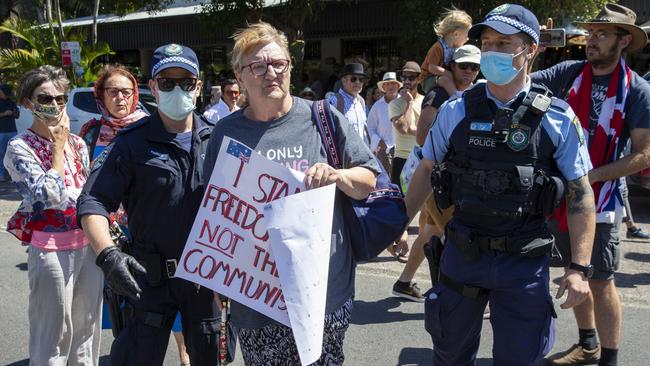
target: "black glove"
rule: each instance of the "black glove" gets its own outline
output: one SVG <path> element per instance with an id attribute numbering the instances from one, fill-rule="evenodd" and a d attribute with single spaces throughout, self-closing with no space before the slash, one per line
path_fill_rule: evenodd
<path id="1" fill-rule="evenodd" d="M 145 268 L 137 262 L 135 258 L 119 250 L 116 246 L 112 245 L 101 251 L 97 257 L 96 263 L 103 271 L 107 282 L 111 289 L 117 294 L 124 296 L 128 296 L 134 299 L 139 299 L 142 291 L 131 273 L 131 271 L 144 275 L 146 274 Z"/>

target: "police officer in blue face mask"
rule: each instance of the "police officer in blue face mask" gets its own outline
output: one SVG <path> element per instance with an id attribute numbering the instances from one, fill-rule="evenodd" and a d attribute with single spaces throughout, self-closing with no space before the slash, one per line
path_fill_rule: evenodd
<path id="1" fill-rule="evenodd" d="M 176 315 L 180 310 L 186 346 L 192 365 L 218 365 L 218 344 L 219 314 L 211 290 L 174 277 L 176 267 L 200 203 L 205 181 L 202 170 L 206 147 L 213 126 L 194 112 L 194 106 L 201 84 L 197 57 L 191 49 L 177 44 L 169 44 L 159 48 L 153 53 L 150 87 L 158 105 L 158 111 L 136 123 L 119 135 L 94 162 L 89 178 L 78 200 L 78 216 L 85 233 L 97 255 L 97 265 L 103 269 L 107 283 L 114 292 L 127 297 L 125 326 L 114 341 L 111 351 L 111 364 L 116 365 L 162 365 L 172 325 Z M 109 213 L 116 211 L 121 202 L 124 206 L 133 243 L 131 255 L 122 252 L 113 244 L 109 231 Z"/>
<path id="2" fill-rule="evenodd" d="M 586 177 L 591 165 L 579 122 L 566 102 L 553 98 L 544 88 L 531 84 L 527 69 L 538 47 L 539 27 L 537 18 L 523 6 L 506 4 L 493 9 L 482 22 L 473 26 L 468 35 L 481 41 L 481 69 L 488 82 L 478 84 L 464 93 L 463 97 L 443 104 L 427 137 L 423 151 L 424 158 L 414 174 L 406 199 L 408 213 L 412 218 L 433 188 L 439 208 L 455 205 L 455 212 L 446 229 L 446 239 L 440 265 L 439 283 L 425 295 L 425 325 L 434 342 L 434 365 L 473 365 L 479 345 L 483 311 L 489 300 L 494 338 L 494 365 L 530 365 L 541 359 L 553 346 L 555 313 L 549 291 L 549 255 L 553 250 L 553 238 L 546 229 L 546 216 L 553 212 L 566 191 L 573 262 L 562 279 L 557 298 L 569 293 L 561 308 L 579 305 L 589 294 L 588 278 L 592 272 L 589 262 L 595 224 L 593 193 Z"/>

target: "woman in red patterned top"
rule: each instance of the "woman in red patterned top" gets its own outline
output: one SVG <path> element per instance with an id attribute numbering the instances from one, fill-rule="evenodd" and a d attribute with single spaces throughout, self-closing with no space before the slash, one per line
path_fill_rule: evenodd
<path id="1" fill-rule="evenodd" d="M 97 365 L 99 357 L 102 278 L 101 272 L 95 264 L 95 255 L 76 220 L 76 200 L 88 176 L 89 159 L 86 145 L 80 137 L 69 133 L 69 119 L 65 110 L 69 82 L 63 69 L 47 65 L 26 72 L 18 89 L 18 102 L 33 112 L 33 123 L 29 129 L 10 140 L 4 160 L 4 164 L 23 199 L 16 213 L 7 224 L 7 230 L 29 247 L 28 274 L 30 291 L 28 312 L 30 327 L 29 350 L 31 364 L 64 364 Z"/>

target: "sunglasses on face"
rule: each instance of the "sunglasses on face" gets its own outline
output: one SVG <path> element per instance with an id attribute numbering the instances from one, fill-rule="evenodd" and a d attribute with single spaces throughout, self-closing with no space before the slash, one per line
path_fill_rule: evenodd
<path id="1" fill-rule="evenodd" d="M 290 60 L 283 60 L 281 59 L 268 62 L 262 61 L 253 62 L 249 64 L 242 67 L 242 70 L 248 67 L 253 75 L 258 76 L 262 76 L 266 75 L 269 66 L 271 66 L 276 74 L 282 74 L 286 72 L 290 64 Z"/>
<path id="2" fill-rule="evenodd" d="M 358 82 L 363 83 L 367 80 L 365 77 L 364 77 L 353 76 L 349 77 L 350 82 L 354 83 Z"/>
<path id="3" fill-rule="evenodd" d="M 53 96 L 45 94 L 40 94 L 36 96 L 36 100 L 39 104 L 46 105 L 51 104 L 53 100 L 54 102 L 55 100 L 58 105 L 64 105 L 67 103 L 68 99 L 68 95 L 64 94 Z"/>
<path id="4" fill-rule="evenodd" d="M 403 75 L 399 78 L 403 81 L 415 81 L 417 78 L 417 76 L 407 76 Z"/>
<path id="5" fill-rule="evenodd" d="M 173 90 L 177 84 L 183 91 L 191 91 L 195 89 L 197 84 L 198 79 L 194 78 L 166 78 L 162 77 L 160 78 L 156 78 L 157 83 L 159 91 L 167 92 Z"/>
<path id="6" fill-rule="evenodd" d="M 134 94 L 134 90 L 131 88 L 114 88 L 108 87 L 110 88 L 105 88 L 105 93 L 111 97 L 116 97 L 121 93 L 124 98 L 128 98 L 132 96 Z"/>
<path id="7" fill-rule="evenodd" d="M 471 63 L 457 63 L 459 64 L 455 64 L 462 70 L 467 70 L 468 68 L 475 72 L 479 71 L 480 67 L 480 65 Z"/>
<path id="8" fill-rule="evenodd" d="M 225 92 L 225 94 L 233 97 L 236 97 L 240 95 L 240 92 L 239 91 L 229 90 Z"/>

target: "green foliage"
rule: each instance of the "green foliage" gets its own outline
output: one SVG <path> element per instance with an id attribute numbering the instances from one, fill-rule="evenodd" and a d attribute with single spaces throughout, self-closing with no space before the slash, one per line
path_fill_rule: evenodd
<path id="1" fill-rule="evenodd" d="M 428 49 L 436 40 L 436 36 L 433 30 L 433 25 L 445 10 L 454 7 L 467 11 L 472 18 L 474 23 L 478 23 L 488 12 L 497 6 L 503 4 L 504 0 L 442 0 L 438 1 L 424 0 L 401 1 L 399 15 L 402 26 L 399 42 L 402 58 L 422 61 Z M 580 19 L 588 19 L 596 15 L 602 7 L 609 0 L 521 0 L 516 2 L 530 9 L 537 17 L 541 24 L 545 24 L 548 17 L 553 18 L 555 28 Z"/>
<path id="2" fill-rule="evenodd" d="M 6 76 L 8 82 L 14 86 L 19 82 L 21 76 L 30 69 L 47 64 L 61 66 L 60 40 L 56 32 L 52 33 L 48 27 L 27 22 L 14 18 L 8 18 L 0 27 L 0 33 L 7 32 L 22 43 L 21 48 L 0 48 L 0 69 L 4 69 L 2 74 Z M 81 66 L 84 70 L 84 75 L 80 78 L 74 75 L 71 68 L 66 69 L 73 86 L 85 86 L 88 82 L 96 80 L 98 73 L 103 65 L 98 62 L 103 56 L 115 54 L 107 44 L 99 44 L 95 49 L 86 43 L 87 35 L 83 32 L 72 33 L 70 29 L 65 29 L 64 37 L 66 41 L 78 41 L 81 45 Z"/>

